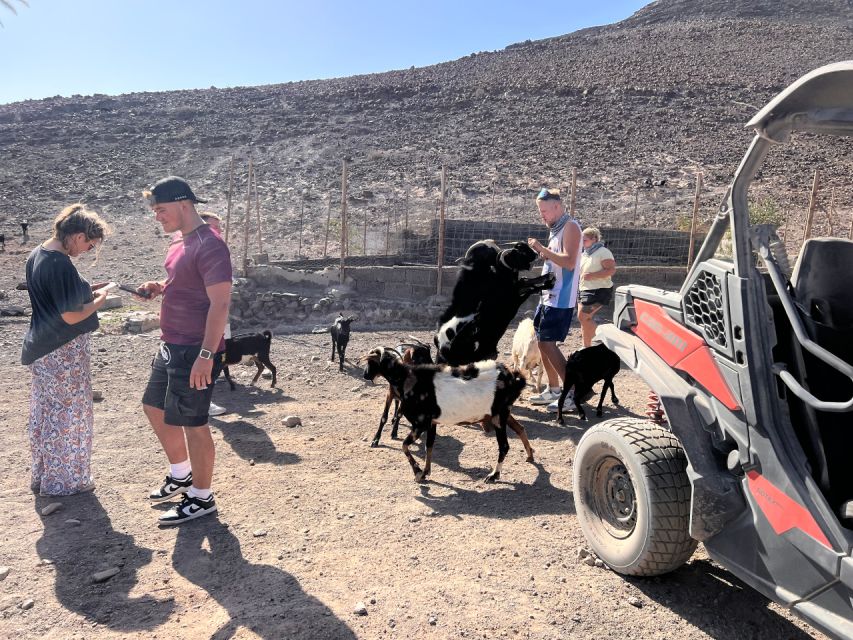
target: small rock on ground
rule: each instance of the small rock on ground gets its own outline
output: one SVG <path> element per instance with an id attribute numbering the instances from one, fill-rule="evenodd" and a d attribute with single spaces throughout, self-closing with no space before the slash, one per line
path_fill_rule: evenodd
<path id="1" fill-rule="evenodd" d="M 353 610 L 356 615 L 365 616 L 368 612 L 366 607 L 363 602 L 357 602 Z"/>
<path id="2" fill-rule="evenodd" d="M 34 604 L 34 600 L 30 599 L 26 599 L 20 604 L 20 608 L 23 610 L 28 610 L 33 608 Z"/>
<path id="3" fill-rule="evenodd" d="M 121 570 L 117 567 L 112 567 L 112 568 L 97 572 L 93 574 L 92 578 L 94 582 L 99 583 L 103 582 L 118 574 Z"/>
<path id="4" fill-rule="evenodd" d="M 298 426 L 302 426 L 302 422 L 300 417 L 296 416 L 286 416 L 283 421 L 286 427 L 292 428 Z"/>
<path id="5" fill-rule="evenodd" d="M 62 503 L 57 502 L 46 505 L 41 511 L 41 515 L 47 516 L 53 513 L 62 507 Z"/>
<path id="6" fill-rule="evenodd" d="M 0 567 L 0 581 L 4 580 L 9 574 L 10 572 L 10 568 L 5 566 L 1 566 L 3 567 Z"/>

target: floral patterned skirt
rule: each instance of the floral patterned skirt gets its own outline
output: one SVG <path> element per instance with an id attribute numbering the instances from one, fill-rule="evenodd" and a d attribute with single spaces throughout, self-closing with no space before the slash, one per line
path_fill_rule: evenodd
<path id="1" fill-rule="evenodd" d="M 93 413 L 90 356 L 90 334 L 83 334 L 29 365 L 33 377 L 32 381 L 28 430 L 32 457 L 32 489 L 44 495 L 69 495 L 91 489 L 94 485 L 90 466 L 93 436 Z"/>

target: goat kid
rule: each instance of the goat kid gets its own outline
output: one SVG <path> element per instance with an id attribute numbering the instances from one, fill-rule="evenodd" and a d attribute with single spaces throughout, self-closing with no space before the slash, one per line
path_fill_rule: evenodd
<path id="1" fill-rule="evenodd" d="M 378 447 L 385 423 L 387 423 L 390 405 L 394 402 L 394 413 L 391 420 L 392 428 L 390 437 L 394 440 L 398 439 L 398 429 L 401 416 L 400 409 L 400 398 L 393 386 L 389 384 L 384 409 L 380 420 L 378 429 L 371 443 L 372 448 Z M 393 350 L 400 356 L 402 362 L 406 364 L 433 364 L 430 346 L 419 342 L 415 344 L 402 344 Z"/>
<path id="2" fill-rule="evenodd" d="M 534 368 L 537 372 L 534 392 L 538 393 L 541 386 L 543 371 L 543 365 L 533 322 L 531 318 L 525 318 L 516 329 L 513 339 L 511 354 L 513 366 L 525 374 L 528 379 L 532 379 Z"/>
<path id="3" fill-rule="evenodd" d="M 618 407 L 619 401 L 615 394 L 613 378 L 620 370 L 621 362 L 619 356 L 610 350 L 603 344 L 598 344 L 574 352 L 567 360 L 562 391 L 558 403 L 558 423 L 564 424 L 562 405 L 570 389 L 574 386 L 574 397 L 579 417 L 583 421 L 587 420 L 583 406 L 585 397 L 592 391 L 593 385 L 599 381 L 604 381 L 595 415 L 600 417 L 602 413 L 602 406 L 608 387 L 611 393 L 611 402 Z"/>
<path id="4" fill-rule="evenodd" d="M 225 351 L 223 357 L 223 372 L 231 390 L 235 390 L 235 384 L 230 376 L 229 365 L 238 364 L 245 358 L 253 362 L 257 368 L 257 372 L 250 384 L 254 384 L 259 378 L 265 367 L 271 371 L 272 375 L 271 387 L 275 387 L 277 371 L 275 366 L 271 362 L 269 357 L 272 335 L 269 330 L 262 333 L 256 333 L 236 335 L 225 340 Z"/>
<path id="5" fill-rule="evenodd" d="M 335 358 L 336 350 L 339 357 L 339 372 L 344 370 L 345 353 L 350 337 L 350 324 L 357 319 L 353 316 L 346 318 L 341 314 L 336 318 L 334 322 L 329 328 L 332 344 L 331 362 L 335 362 Z"/>
<path id="6" fill-rule="evenodd" d="M 437 422 L 445 424 L 480 421 L 488 415 L 495 429 L 499 448 L 498 460 L 494 470 L 484 481 L 491 483 L 499 479 L 504 459 L 509 449 L 506 430 L 511 407 L 526 385 L 523 375 L 493 361 L 484 361 L 461 367 L 452 367 L 437 365 L 405 365 L 393 349 L 378 347 L 365 356 L 364 378 L 372 380 L 381 375 L 389 382 L 401 399 L 400 407 L 402 414 L 412 423 L 412 429 L 403 442 L 402 448 L 418 482 L 424 482 L 431 471 L 431 461 Z M 408 448 L 426 431 L 426 459 L 422 470 Z"/>

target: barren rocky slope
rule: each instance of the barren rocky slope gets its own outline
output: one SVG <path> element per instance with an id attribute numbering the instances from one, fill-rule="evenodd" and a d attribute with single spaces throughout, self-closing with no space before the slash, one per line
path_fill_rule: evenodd
<path id="1" fill-rule="evenodd" d="M 102 96 L 60 97 L 0 105 L 0 222 L 48 216 L 62 203 L 84 198 L 117 218 L 140 212 L 139 189 L 169 171 L 187 176 L 220 208 L 224 205 L 230 157 L 253 148 L 259 167 L 263 208 L 279 217 L 282 227 L 291 228 L 294 213 L 283 205 L 307 188 L 313 198 L 338 190 L 341 158 L 352 157 L 351 186 L 354 194 L 401 193 L 406 186 L 422 191 L 437 184 L 437 167 L 445 161 L 452 171 L 451 189 L 463 199 L 488 193 L 493 179 L 503 194 L 521 193 L 542 183 L 567 183 L 572 165 L 578 166 L 587 187 L 606 182 L 632 185 L 649 178 L 684 182 L 690 171 L 701 166 L 711 189 L 724 185 L 750 136 L 742 126 L 762 103 L 804 72 L 822 64 L 850 57 L 853 28 L 853 4 L 848 0 L 740 0 L 736 1 L 658 0 L 623 22 L 541 41 L 523 43 L 428 67 L 338 79 L 241 88 Z M 823 165 L 830 160 L 815 146 L 804 153 L 800 163 Z"/>

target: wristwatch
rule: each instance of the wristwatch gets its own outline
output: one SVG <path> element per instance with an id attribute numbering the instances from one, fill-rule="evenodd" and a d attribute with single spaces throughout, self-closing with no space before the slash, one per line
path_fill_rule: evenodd
<path id="1" fill-rule="evenodd" d="M 213 358 L 213 353 L 209 350 L 202 348 L 199 353 L 198 357 L 202 359 L 208 360 L 212 360 Z"/>

